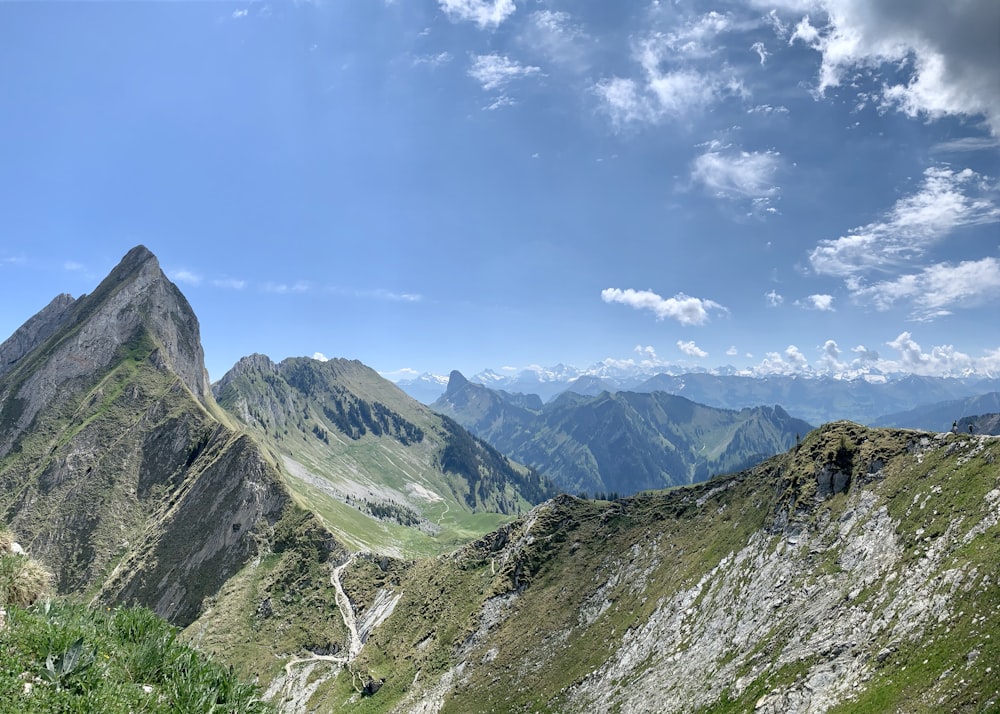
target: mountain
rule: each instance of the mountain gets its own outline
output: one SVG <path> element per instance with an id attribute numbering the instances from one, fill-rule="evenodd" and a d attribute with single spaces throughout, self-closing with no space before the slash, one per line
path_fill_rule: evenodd
<path id="1" fill-rule="evenodd" d="M 976 415 L 1000 411 L 1000 392 L 991 392 L 976 396 L 922 405 L 908 411 L 882 416 L 874 420 L 874 424 L 881 426 L 912 428 L 933 431 L 946 431 L 952 428 L 953 423 Z"/>
<path id="2" fill-rule="evenodd" d="M 277 670 L 269 688 L 287 712 L 333 711 L 350 706 L 369 712 L 741 712 L 994 711 L 1000 702 L 1000 586 L 994 574 L 1000 553 L 1000 477 L 995 467 L 1000 441 L 987 437 L 867 428 L 841 421 L 811 432 L 798 447 L 743 472 L 696 485 L 609 502 L 561 496 L 446 557 L 409 562 L 356 557 L 339 574 L 357 621 L 377 621 L 348 667 L 313 656 Z M 240 650 L 245 630 L 201 621 L 207 641 Z"/>
<path id="3" fill-rule="evenodd" d="M 805 374 L 800 375 L 736 373 L 732 368 L 699 372 L 664 371 L 645 365 L 623 365 L 608 362 L 581 369 L 560 365 L 547 369 L 535 367 L 508 374 L 486 370 L 473 376 L 469 381 L 510 393 L 536 394 L 545 402 L 566 391 L 593 396 L 605 391 L 667 392 L 713 407 L 736 410 L 763 404 L 779 404 L 791 414 L 813 424 L 848 419 L 867 424 L 883 424 L 882 415 L 910 410 L 925 404 L 966 398 L 992 391 L 1000 391 L 1000 379 L 976 377 L 929 377 L 907 374 L 854 373 L 841 375 Z M 420 390 L 420 400 L 433 404 L 432 394 L 439 398 L 447 381 L 445 377 L 434 377 L 436 388 Z M 400 386 L 409 391 L 409 387 L 401 382 Z"/>
<path id="4" fill-rule="evenodd" d="M 813 427 L 790 416 L 779 407 L 754 407 L 738 411 L 710 408 L 667 393 L 604 392 L 594 397 L 568 392 L 545 404 L 475 384 L 453 371 L 446 394 L 431 407 L 451 417 L 517 461 L 531 464 L 568 492 L 632 493 L 704 480 L 712 474 L 738 470 L 788 448 Z"/>
<path id="5" fill-rule="evenodd" d="M 422 403 L 429 404 L 436 400 L 446 389 L 448 377 L 425 372 L 417 376 L 396 381 L 397 386 L 413 398 Z"/>
<path id="6" fill-rule="evenodd" d="M 301 501 L 322 517 L 328 529 L 351 548 L 398 555 L 433 554 L 468 541 L 470 534 L 481 535 L 504 521 L 497 514 L 516 515 L 554 494 L 539 475 L 514 463 L 446 417 L 435 413 L 360 362 L 341 359 L 288 358 L 277 365 L 262 354 L 244 358 L 213 387 L 217 400 L 278 456 L 287 474 L 286 481 Z"/>
<path id="7" fill-rule="evenodd" d="M 142 246 L 130 251 L 95 291 L 76 300 L 61 295 L 0 345 L 4 366 L 0 379 L 0 518 L 19 532 L 36 556 L 54 571 L 59 593 L 91 593 L 106 601 L 142 603 L 181 625 L 195 619 L 204 599 L 216 593 L 226 579 L 259 554 L 266 533 L 292 504 L 274 465 L 249 438 L 232 429 L 211 396 L 201 348 L 198 322 L 184 296 L 163 274 L 154 256 Z"/>

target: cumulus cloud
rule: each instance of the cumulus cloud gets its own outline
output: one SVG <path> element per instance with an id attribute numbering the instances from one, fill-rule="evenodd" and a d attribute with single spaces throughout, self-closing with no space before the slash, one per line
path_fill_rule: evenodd
<path id="1" fill-rule="evenodd" d="M 734 346 L 730 346 L 726 351 L 726 355 L 732 357 L 738 355 L 738 349 Z"/>
<path id="2" fill-rule="evenodd" d="M 773 182 L 781 163 L 778 152 L 774 151 L 754 152 L 740 151 L 714 144 L 708 150 L 696 157 L 692 165 L 691 177 L 694 182 L 700 184 L 715 197 L 729 199 L 760 199 L 767 203 L 778 194 L 779 189 Z"/>
<path id="3" fill-rule="evenodd" d="M 609 288 L 602 291 L 601 298 L 605 303 L 620 303 L 639 310 L 648 310 L 654 312 L 658 321 L 667 318 L 673 319 L 684 325 L 700 325 L 709 321 L 711 312 L 726 312 L 726 308 L 714 301 L 692 297 L 680 292 L 672 298 L 664 298 L 652 291 L 644 290 Z"/>
<path id="4" fill-rule="evenodd" d="M 1000 65 L 1000 44 L 997 40 L 997 29 L 1000 25 L 1000 4 L 994 0 L 964 0 L 960 2 L 944 2 L 937 0 L 753 0 L 759 7 L 780 7 L 788 21 L 797 14 L 801 16 L 789 38 L 793 42 L 802 42 L 822 55 L 817 87 L 820 94 L 843 83 L 858 69 L 877 70 L 887 67 L 881 92 L 883 106 L 896 108 L 910 116 L 925 116 L 931 120 L 950 115 L 984 117 L 994 134 L 1000 134 L 1000 84 L 997 80 L 997 69 Z M 787 35 L 787 26 L 780 21 L 773 23 L 778 35 Z M 814 25 L 814 18 L 823 18 Z M 902 73 L 903 81 L 895 79 Z"/>
<path id="5" fill-rule="evenodd" d="M 752 371 L 758 375 L 777 374 L 791 375 L 807 371 L 808 367 L 808 361 L 796 345 L 789 345 L 783 353 L 773 352 L 768 352 L 762 361 Z"/>
<path id="6" fill-rule="evenodd" d="M 773 289 L 764 295 L 765 298 L 769 307 L 777 307 L 781 305 L 784 301 L 784 297 L 778 293 Z"/>
<path id="7" fill-rule="evenodd" d="M 315 352 L 312 357 L 315 360 L 322 362 L 327 362 L 328 358 L 324 354 L 320 352 Z"/>
<path id="8" fill-rule="evenodd" d="M 910 332 L 902 332 L 896 339 L 885 343 L 899 353 L 899 359 L 895 361 L 887 361 L 883 368 L 887 371 L 895 370 L 928 376 L 954 376 L 966 374 L 975 371 L 976 367 L 975 361 L 968 355 L 957 350 L 951 345 L 934 346 L 929 352 L 924 352 L 919 343 L 914 340 Z"/>
<path id="9" fill-rule="evenodd" d="M 487 0 L 439 0 L 439 5 L 451 21 L 472 21 L 482 29 L 498 27 L 502 23 L 516 11 L 516 6 L 513 0 L 495 0 L 491 2 Z"/>
<path id="10" fill-rule="evenodd" d="M 703 358 L 708 356 L 707 352 L 698 347 L 694 341 L 685 341 L 677 340 L 677 347 L 687 356 L 698 358 Z"/>
<path id="11" fill-rule="evenodd" d="M 805 301 L 804 306 L 810 309 L 821 311 L 834 311 L 833 304 L 833 296 L 826 294 L 814 294 L 807 297 Z"/>

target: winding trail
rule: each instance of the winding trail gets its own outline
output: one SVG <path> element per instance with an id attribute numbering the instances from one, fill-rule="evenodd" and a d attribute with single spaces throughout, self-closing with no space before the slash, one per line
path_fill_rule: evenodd
<path id="1" fill-rule="evenodd" d="M 284 666 L 286 677 L 290 679 L 292 675 L 291 668 L 299 664 L 317 661 L 327 661 L 345 666 L 357 657 L 361 650 L 362 644 L 357 627 L 357 620 L 349 599 L 343 588 L 340 580 L 341 572 L 353 562 L 355 554 L 351 554 L 345 562 L 334 568 L 331 574 L 331 583 L 335 590 L 335 598 L 350 639 L 346 656 L 338 655 L 322 655 L 313 653 L 307 657 L 295 658 L 288 661 Z"/>
<path id="2" fill-rule="evenodd" d="M 341 572 L 353 562 L 355 556 L 353 553 L 344 563 L 334 568 L 331 577 L 331 583 L 334 587 L 336 592 L 336 600 L 345 625 L 350 635 L 350 642 L 345 663 L 352 661 L 360 652 L 363 644 L 360 637 L 357 626 L 357 620 L 351 603 L 342 586 L 340 579 Z"/>

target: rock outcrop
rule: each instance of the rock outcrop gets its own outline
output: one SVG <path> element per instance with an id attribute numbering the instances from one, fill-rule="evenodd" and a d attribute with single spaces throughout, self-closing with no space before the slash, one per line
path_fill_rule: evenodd
<path id="1" fill-rule="evenodd" d="M 197 320 L 184 296 L 163 274 L 155 257 L 141 246 L 131 250 L 93 293 L 76 300 L 62 295 L 17 331 L 1 348 L 7 369 L 0 377 L 0 516 L 25 537 L 34 555 L 54 570 L 59 592 L 98 592 L 105 600 L 141 603 L 182 625 L 194 619 L 203 601 L 259 550 L 290 499 L 276 469 L 254 442 L 233 432 L 215 416 L 222 413 L 210 393 Z"/>

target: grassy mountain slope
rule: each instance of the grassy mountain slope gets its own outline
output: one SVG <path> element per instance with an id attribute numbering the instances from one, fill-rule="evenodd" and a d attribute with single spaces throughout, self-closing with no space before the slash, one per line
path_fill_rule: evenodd
<path id="1" fill-rule="evenodd" d="M 492 529 L 551 494 L 543 480 L 470 435 L 452 420 L 441 417 L 359 362 L 337 359 L 323 362 L 307 358 L 289 358 L 277 365 L 261 354 L 244 358 L 214 387 L 219 403 L 246 424 L 282 461 L 298 501 L 321 516 L 332 532 L 354 549 L 401 555 L 435 554 L 449 550 Z"/>
<path id="2" fill-rule="evenodd" d="M 633 493 L 703 480 L 713 474 L 738 470 L 788 448 L 812 427 L 786 414 L 780 407 L 760 407 L 735 411 L 707 407 L 667 393 L 604 392 L 594 397 L 567 392 L 543 406 L 532 407 L 526 400 L 471 383 L 454 372 L 447 393 L 431 406 L 452 417 L 514 459 L 535 466 L 566 491 Z"/>
<path id="3" fill-rule="evenodd" d="M 1000 587 L 994 575 L 1000 552 L 1000 442 L 993 438 L 868 429 L 844 422 L 812 432 L 798 448 L 747 471 L 689 487 L 612 502 L 585 501 L 566 496 L 546 503 L 517 521 L 452 554 L 411 564 L 356 561 L 341 576 L 358 612 L 391 595 L 397 604 L 345 671 L 314 662 L 308 699 L 289 703 L 288 711 L 345 707 L 361 712 L 584 712 L 988 711 L 1000 704 L 1000 641 Z M 357 691 L 360 679 L 382 684 L 375 694 Z"/>

